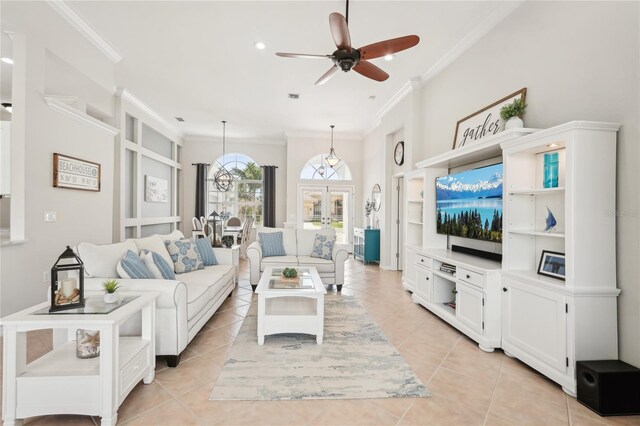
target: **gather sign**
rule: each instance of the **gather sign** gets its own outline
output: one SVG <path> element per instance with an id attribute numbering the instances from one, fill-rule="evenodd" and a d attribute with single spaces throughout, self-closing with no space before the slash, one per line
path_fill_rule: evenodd
<path id="1" fill-rule="evenodd" d="M 523 88 L 460 120 L 457 123 L 454 139 L 453 149 L 457 149 L 478 141 L 486 137 L 494 135 L 504 129 L 504 123 L 500 116 L 500 111 L 502 107 L 511 103 L 516 99 L 520 99 L 525 102 L 526 88 Z"/>

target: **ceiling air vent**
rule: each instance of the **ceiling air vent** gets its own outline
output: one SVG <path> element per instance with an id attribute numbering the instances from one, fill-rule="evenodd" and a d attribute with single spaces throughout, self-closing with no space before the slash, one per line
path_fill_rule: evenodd
<path id="1" fill-rule="evenodd" d="M 289 99 L 297 99 L 295 100 L 299 99 L 300 95 L 297 93 L 289 93 L 288 96 Z"/>
<path id="2" fill-rule="evenodd" d="M 181 117 L 175 117 L 175 119 L 179 122 L 184 122 L 185 120 Z"/>

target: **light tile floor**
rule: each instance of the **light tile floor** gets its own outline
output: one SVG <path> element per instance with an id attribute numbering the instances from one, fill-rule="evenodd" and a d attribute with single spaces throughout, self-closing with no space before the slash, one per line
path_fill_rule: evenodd
<path id="1" fill-rule="evenodd" d="M 401 273 L 387 271 L 349 259 L 345 267 L 345 283 L 341 294 L 356 296 L 386 335 L 433 394 L 431 398 L 396 398 L 364 400 L 248 401 L 208 401 L 209 395 L 251 303 L 256 300 L 248 282 L 248 264 L 242 262 L 240 285 L 188 346 L 177 368 L 168 368 L 162 359 L 158 359 L 156 380 L 150 385 L 137 385 L 119 410 L 119 423 L 130 425 L 268 425 L 356 425 L 360 424 L 393 425 L 598 425 L 606 424 L 640 425 L 640 416 L 601 418 L 564 393 L 561 388 L 518 361 L 507 357 L 499 350 L 489 354 L 481 351 L 476 344 L 411 300 L 410 294 L 402 289 Z M 99 419 L 86 416 L 44 416 L 25 420 L 26 425 L 99 425 Z M 28 356 L 31 361 L 52 349 L 51 332 L 43 330 L 28 335 Z M 328 297 L 342 297 L 330 286 Z"/>

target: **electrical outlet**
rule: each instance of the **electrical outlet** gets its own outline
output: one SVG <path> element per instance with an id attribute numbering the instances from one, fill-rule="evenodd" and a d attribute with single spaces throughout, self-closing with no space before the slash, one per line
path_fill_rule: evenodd
<path id="1" fill-rule="evenodd" d="M 45 223 L 49 223 L 56 222 L 57 218 L 56 212 L 54 211 L 46 211 L 44 214 L 44 221 Z"/>
<path id="2" fill-rule="evenodd" d="M 50 281 L 50 271 L 44 271 L 43 274 L 43 283 L 49 283 Z"/>

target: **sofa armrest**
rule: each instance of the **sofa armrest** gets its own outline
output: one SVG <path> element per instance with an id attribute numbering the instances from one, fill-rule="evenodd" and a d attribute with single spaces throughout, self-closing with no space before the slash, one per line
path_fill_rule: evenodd
<path id="1" fill-rule="evenodd" d="M 182 304 L 186 307 L 187 299 L 187 288 L 184 282 L 177 280 L 149 279 L 117 279 L 120 291 L 133 292 L 142 292 L 151 291 L 160 293 L 160 295 L 156 300 L 156 304 L 157 308 L 176 308 Z M 104 278 L 85 278 L 84 285 L 86 291 L 103 291 L 102 283 L 107 279 Z"/>
<path id="2" fill-rule="evenodd" d="M 348 250 L 338 244 L 334 244 L 332 255 L 332 259 L 335 264 L 335 284 L 340 286 L 344 284 L 344 264 L 348 258 L 349 254 Z"/>
<path id="3" fill-rule="evenodd" d="M 221 247 L 213 247 L 213 251 L 218 264 L 231 265 L 233 264 L 233 250 Z"/>
<path id="4" fill-rule="evenodd" d="M 253 241 L 247 248 L 247 257 L 249 261 L 250 265 L 250 285 L 257 285 L 260 277 L 260 268 L 262 256 L 262 250 L 261 245 L 259 241 Z"/>

